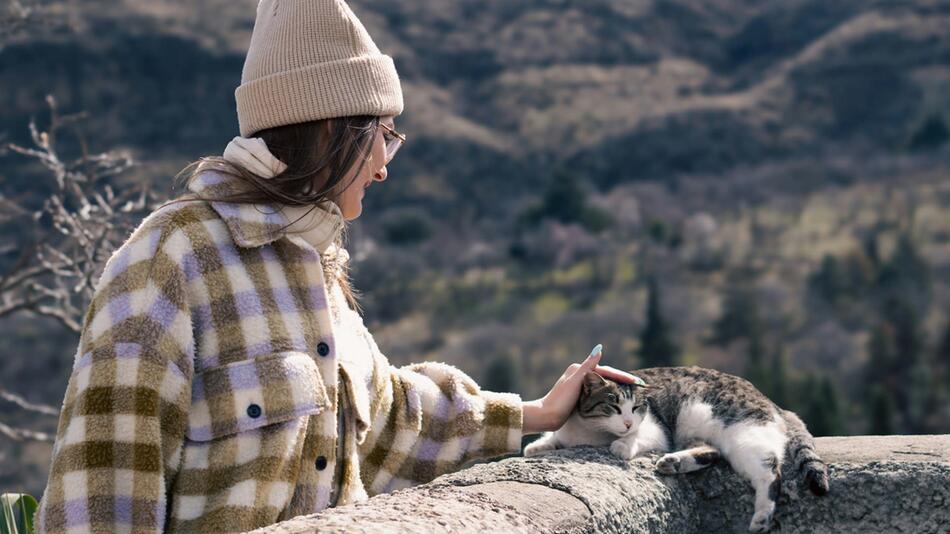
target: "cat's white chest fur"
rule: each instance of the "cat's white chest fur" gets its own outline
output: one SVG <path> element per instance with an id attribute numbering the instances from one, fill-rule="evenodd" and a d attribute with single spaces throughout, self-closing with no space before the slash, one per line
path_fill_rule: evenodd
<path id="1" fill-rule="evenodd" d="M 629 459 L 641 453 L 654 450 L 665 451 L 670 446 L 663 431 L 651 414 L 646 414 L 632 432 L 618 436 L 616 433 L 592 428 L 589 422 L 585 422 L 575 411 L 557 431 L 547 432 L 539 439 L 527 445 L 524 450 L 524 456 L 533 456 L 549 450 L 579 446 L 610 446 L 613 453 L 625 459 Z"/>
<path id="2" fill-rule="evenodd" d="M 589 425 L 585 425 L 576 411 L 575 411 L 559 429 L 554 432 L 557 441 L 560 447 L 571 447 L 583 445 L 600 446 L 605 446 L 617 439 L 617 436 L 609 432 L 591 429 Z"/>

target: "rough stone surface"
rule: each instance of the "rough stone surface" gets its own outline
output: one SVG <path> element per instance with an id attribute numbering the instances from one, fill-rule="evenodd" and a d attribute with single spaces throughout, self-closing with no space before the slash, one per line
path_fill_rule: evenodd
<path id="1" fill-rule="evenodd" d="M 516 456 L 478 463 L 425 484 L 374 497 L 368 501 L 286 521 L 265 531 L 286 533 L 321 532 L 574 532 L 675 533 L 746 532 L 753 510 L 751 486 L 724 463 L 687 475 L 659 475 L 652 470 L 656 455 L 625 462 L 611 455 L 606 448 L 579 447 L 530 458 Z M 789 465 L 784 466 L 783 494 L 778 503 L 776 533 L 874 532 L 950 533 L 950 435 L 934 436 L 866 436 L 816 439 L 819 453 L 829 465 L 832 491 L 822 498 L 805 492 Z"/>

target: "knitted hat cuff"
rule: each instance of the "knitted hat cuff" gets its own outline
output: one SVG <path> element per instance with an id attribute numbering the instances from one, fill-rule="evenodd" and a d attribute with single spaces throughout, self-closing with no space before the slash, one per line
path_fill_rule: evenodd
<path id="1" fill-rule="evenodd" d="M 272 127 L 334 117 L 357 115 L 400 115 L 403 110 L 403 97 L 393 58 L 384 54 L 372 54 L 319 63 L 263 77 L 241 84 L 235 91 L 241 136 L 248 137 L 261 130 Z"/>

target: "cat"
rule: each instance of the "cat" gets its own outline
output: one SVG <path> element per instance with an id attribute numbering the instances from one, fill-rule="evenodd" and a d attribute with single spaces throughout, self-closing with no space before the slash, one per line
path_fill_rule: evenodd
<path id="1" fill-rule="evenodd" d="M 745 379 L 715 370 L 693 366 L 648 368 L 630 372 L 643 380 L 637 384 L 618 383 L 593 372 L 586 373 L 577 404 L 568 419 L 558 430 L 546 433 L 525 447 L 523 456 L 534 456 L 553 449 L 583 445 L 610 446 L 611 453 L 625 460 L 649 452 L 665 453 L 656 461 L 655 469 L 662 474 L 688 473 L 708 466 L 723 458 L 742 476 L 750 481 L 755 491 L 755 510 L 749 528 L 750 532 L 763 532 L 772 528 L 775 505 L 781 491 L 781 466 L 787 454 L 793 461 L 792 465 L 813 494 L 825 495 L 829 488 L 828 468 L 816 453 L 813 438 L 800 418 L 793 412 L 780 408 Z"/>

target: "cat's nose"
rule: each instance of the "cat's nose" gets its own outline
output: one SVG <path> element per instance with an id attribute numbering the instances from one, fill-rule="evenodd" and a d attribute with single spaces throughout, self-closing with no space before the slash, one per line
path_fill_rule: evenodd
<path id="1" fill-rule="evenodd" d="M 631 428 L 632 422 L 628 421 L 624 421 L 624 423 L 627 429 Z"/>

